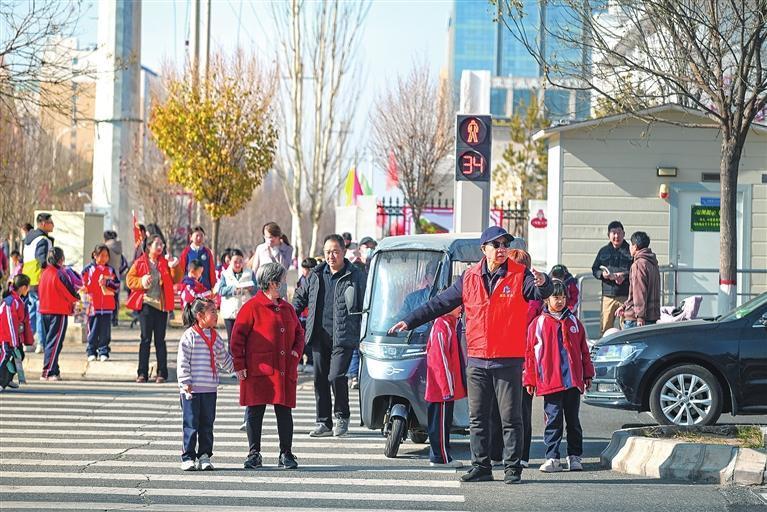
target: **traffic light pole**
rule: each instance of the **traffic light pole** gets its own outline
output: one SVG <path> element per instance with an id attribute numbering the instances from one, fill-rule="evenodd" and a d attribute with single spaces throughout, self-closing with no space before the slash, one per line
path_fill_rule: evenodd
<path id="1" fill-rule="evenodd" d="M 492 121 L 489 115 L 460 115 L 456 116 L 455 167 L 455 189 L 454 232 L 482 232 L 489 225 L 490 171 L 492 136 Z"/>

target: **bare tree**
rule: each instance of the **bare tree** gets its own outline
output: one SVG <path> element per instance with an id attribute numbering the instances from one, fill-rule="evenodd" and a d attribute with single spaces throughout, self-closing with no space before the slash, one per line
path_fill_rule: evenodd
<path id="1" fill-rule="evenodd" d="M 363 23 L 369 10 L 369 1 L 349 2 L 338 0 L 316 3 L 306 3 L 302 0 L 292 0 L 275 6 L 273 13 L 280 34 L 284 34 L 281 44 L 280 58 L 283 71 L 280 104 L 282 121 L 287 130 L 287 137 L 281 140 L 279 151 L 281 158 L 277 160 L 275 167 L 282 181 L 292 218 L 292 236 L 299 258 L 307 253 L 301 229 L 307 219 L 311 227 L 309 254 L 316 254 L 321 220 L 332 198 L 334 174 L 350 162 L 347 142 L 361 84 L 353 75 L 355 56 Z"/>
<path id="2" fill-rule="evenodd" d="M 376 161 L 389 172 L 395 172 L 392 163 L 396 164 L 396 176 L 391 176 L 397 183 L 412 211 L 416 232 L 421 233 L 420 217 L 427 202 L 435 196 L 449 176 L 438 171 L 453 148 L 453 123 L 450 97 L 444 80 L 439 85 L 432 78 L 426 64 L 414 64 L 406 78 L 399 77 L 389 90 L 376 100 L 371 117 L 372 133 L 371 148 Z"/>
<path id="3" fill-rule="evenodd" d="M 645 107 L 664 102 L 675 102 L 704 112 L 721 131 L 720 181 L 721 185 L 720 288 L 719 309 L 725 310 L 735 305 L 737 249 L 736 213 L 738 170 L 745 142 L 755 120 L 764 118 L 767 100 L 767 0 L 616 0 L 606 1 L 560 0 L 551 3 L 565 7 L 566 11 L 561 23 L 547 27 L 542 35 L 526 33 L 522 20 L 525 14 L 522 0 L 497 0 L 501 3 L 499 18 L 538 60 L 547 81 L 560 87 L 590 91 L 598 98 L 651 122 L 666 122 L 642 111 Z M 688 127 L 711 127 L 710 123 L 680 121 L 673 124 Z M 633 80 L 631 102 L 626 100 L 626 79 Z M 545 47 L 552 43 L 558 51 L 546 51 Z"/>
<path id="4" fill-rule="evenodd" d="M 0 88 L 0 101 L 22 118 L 38 109 L 65 110 L 68 106 L 68 98 L 62 96 L 60 86 L 68 86 L 74 78 L 90 72 L 86 69 L 73 65 L 71 56 L 61 48 L 62 41 L 75 33 L 82 11 L 82 3 L 76 0 L 38 1 L 19 2 L 0 0 L 0 76 L 7 86 Z"/>

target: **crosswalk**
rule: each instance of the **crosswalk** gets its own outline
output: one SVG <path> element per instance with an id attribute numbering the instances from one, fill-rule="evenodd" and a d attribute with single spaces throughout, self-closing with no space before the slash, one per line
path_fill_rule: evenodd
<path id="1" fill-rule="evenodd" d="M 0 493 L 3 510 L 109 510 L 188 511 L 192 505 L 214 512 L 236 512 L 270 510 L 313 512 L 322 510 L 359 511 L 390 510 L 405 512 L 410 510 L 453 511 L 467 509 L 456 471 L 428 467 L 428 447 L 407 441 L 396 460 L 383 456 L 383 438 L 377 433 L 358 426 L 359 418 L 354 411 L 348 437 L 311 439 L 307 434 L 314 425 L 314 395 L 310 384 L 301 384 L 294 416 L 295 431 L 293 449 L 300 466 L 296 472 L 277 469 L 278 439 L 273 412 L 266 410 L 262 447 L 265 468 L 248 472 L 241 467 L 248 450 L 245 433 L 239 430 L 243 417 L 235 384 L 223 385 L 219 392 L 215 429 L 214 472 L 184 472 L 180 471 L 181 417 L 177 391 L 175 385 L 62 382 L 58 383 L 32 383 L 17 390 L 0 394 Z M 456 439 L 455 454 L 464 459 L 468 453 L 468 440 Z"/>

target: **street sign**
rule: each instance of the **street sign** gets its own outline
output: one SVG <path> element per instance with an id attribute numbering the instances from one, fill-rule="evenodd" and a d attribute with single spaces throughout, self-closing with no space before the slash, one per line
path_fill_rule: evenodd
<path id="1" fill-rule="evenodd" d="M 720 232 L 720 206 L 712 206 L 692 205 L 691 210 L 691 231 L 706 232 Z"/>
<path id="2" fill-rule="evenodd" d="M 492 140 L 491 131 L 492 127 L 491 116 L 487 115 L 458 115 L 456 122 L 456 165 L 455 180 L 461 181 L 490 182 L 491 145 Z"/>

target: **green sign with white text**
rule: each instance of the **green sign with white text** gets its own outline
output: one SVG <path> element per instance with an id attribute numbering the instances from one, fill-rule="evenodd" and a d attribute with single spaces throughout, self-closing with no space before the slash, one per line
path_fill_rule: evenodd
<path id="1" fill-rule="evenodd" d="M 720 232 L 720 206 L 710 206 L 692 205 L 691 210 L 691 231 L 704 232 Z"/>

